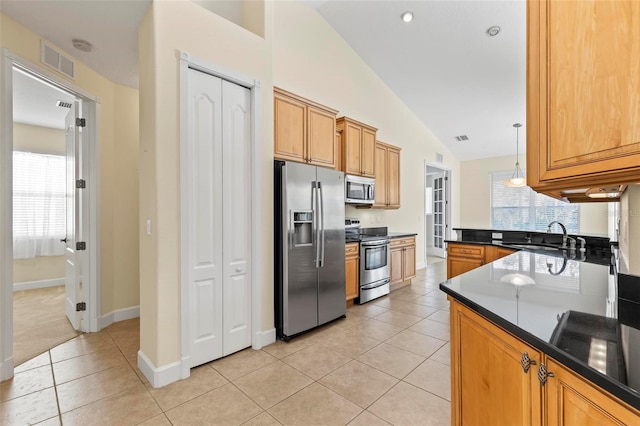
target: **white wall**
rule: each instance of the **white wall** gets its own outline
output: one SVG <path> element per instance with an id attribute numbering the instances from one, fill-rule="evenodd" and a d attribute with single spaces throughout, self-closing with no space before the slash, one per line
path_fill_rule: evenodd
<path id="1" fill-rule="evenodd" d="M 453 196 L 452 205 L 452 221 L 454 225 L 458 223 L 459 187 L 459 162 L 452 154 L 363 61 L 356 53 L 315 10 L 295 1 L 276 1 L 274 7 L 273 79 L 275 85 L 340 111 L 337 116 L 345 115 L 378 128 L 377 136 L 379 140 L 402 148 L 400 173 L 401 187 L 400 201 L 402 207 L 397 210 L 381 210 L 346 208 L 346 216 L 360 218 L 363 227 L 376 226 L 387 226 L 390 231 L 417 232 L 417 260 L 419 264 L 425 260 L 424 211 L 425 161 L 435 163 L 436 152 L 444 156 L 443 167 L 452 169 Z"/>
<path id="2" fill-rule="evenodd" d="M 462 184 L 460 188 L 460 226 L 467 228 L 491 229 L 491 172 L 513 171 L 515 167 L 516 155 L 510 156 L 495 157 L 461 162 L 460 173 Z M 608 203 L 580 203 L 580 233 L 587 235 L 599 235 L 606 236 L 608 232 Z M 519 164 L 525 164 L 524 160 L 521 156 Z"/>

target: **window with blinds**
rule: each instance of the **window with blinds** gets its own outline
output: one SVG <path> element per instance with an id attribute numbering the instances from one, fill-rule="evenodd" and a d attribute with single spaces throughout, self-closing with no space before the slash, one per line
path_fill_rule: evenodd
<path id="1" fill-rule="evenodd" d="M 566 227 L 569 233 L 579 233 L 579 226 L 580 212 L 579 205 L 563 202 L 542 194 L 536 193 L 527 186 L 516 188 L 506 186 L 500 181 L 511 178 L 513 172 L 497 172 L 491 173 L 491 210 L 492 228 L 500 230 L 524 230 L 546 232 L 549 223 L 556 220 L 562 222 Z M 552 232 L 560 232 L 558 228 Z"/>
<path id="2" fill-rule="evenodd" d="M 14 258 L 29 258 L 39 256 L 51 256 L 64 254 L 65 245 L 59 241 L 66 236 L 66 160 L 64 156 L 14 151 L 13 156 L 13 226 Z"/>

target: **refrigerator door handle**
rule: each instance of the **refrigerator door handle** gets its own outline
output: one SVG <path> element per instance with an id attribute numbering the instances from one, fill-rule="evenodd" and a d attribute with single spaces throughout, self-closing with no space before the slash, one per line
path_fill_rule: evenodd
<path id="1" fill-rule="evenodd" d="M 325 232 L 324 209 L 324 198 L 322 186 L 322 182 L 318 182 L 319 196 L 320 215 L 319 219 L 320 223 L 320 243 L 321 245 L 319 266 L 322 267 L 324 266 L 325 242 Z"/>
<path id="2" fill-rule="evenodd" d="M 313 231 L 315 238 L 315 257 L 314 261 L 316 269 L 320 267 L 320 221 L 318 212 L 319 210 L 319 204 L 318 197 L 319 193 L 318 188 L 318 182 L 315 180 L 312 184 L 312 199 L 313 221 L 314 227 Z"/>

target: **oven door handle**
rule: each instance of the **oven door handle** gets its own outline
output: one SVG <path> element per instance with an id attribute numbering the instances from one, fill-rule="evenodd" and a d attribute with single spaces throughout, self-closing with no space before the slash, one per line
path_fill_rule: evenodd
<path id="1" fill-rule="evenodd" d="M 389 278 L 381 281 L 376 282 L 368 284 L 361 286 L 361 290 L 369 290 L 377 288 L 385 285 L 391 282 Z"/>
<path id="2" fill-rule="evenodd" d="M 366 247 L 376 246 L 380 246 L 389 244 L 390 241 L 388 240 L 379 240 L 375 241 L 361 242 L 361 246 Z"/>

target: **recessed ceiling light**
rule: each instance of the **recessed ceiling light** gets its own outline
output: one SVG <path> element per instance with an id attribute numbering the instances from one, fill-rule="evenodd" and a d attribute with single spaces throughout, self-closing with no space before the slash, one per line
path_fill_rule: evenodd
<path id="1" fill-rule="evenodd" d="M 79 39 L 73 39 L 72 42 L 74 47 L 79 50 L 85 52 L 91 52 L 93 47 L 92 44 L 85 40 Z"/>
<path id="2" fill-rule="evenodd" d="M 413 19 L 413 13 L 408 11 L 406 12 L 404 12 L 401 16 L 402 21 L 406 23 L 408 23 L 412 21 Z"/>
<path id="3" fill-rule="evenodd" d="M 498 26 L 492 26 L 486 30 L 486 34 L 491 37 L 493 37 L 499 34 L 501 30 L 502 29 Z"/>

